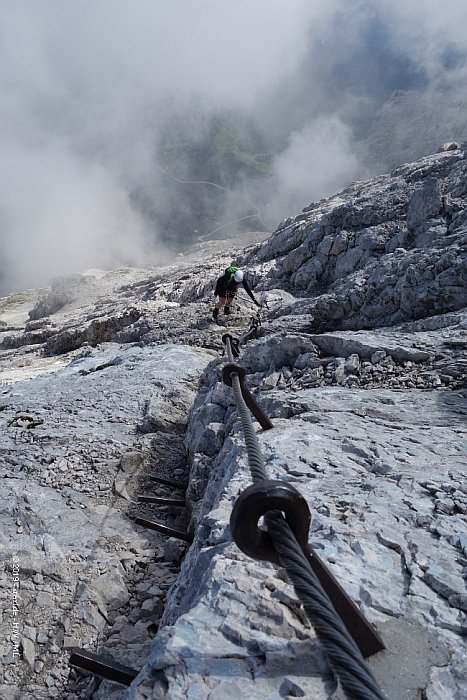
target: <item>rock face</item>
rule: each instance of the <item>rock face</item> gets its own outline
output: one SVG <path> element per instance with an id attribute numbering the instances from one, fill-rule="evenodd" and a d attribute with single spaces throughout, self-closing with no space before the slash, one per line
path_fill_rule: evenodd
<path id="1" fill-rule="evenodd" d="M 465 205 L 467 190 L 467 175 L 464 147 L 422 159 L 415 165 L 404 165 L 390 174 L 365 183 L 355 183 L 341 194 L 312 206 L 301 215 L 282 223 L 276 234 L 248 259 L 250 263 L 261 262 L 271 288 L 281 286 L 296 295 L 308 297 L 289 306 L 290 314 L 306 312 L 314 316 L 314 325 L 317 330 L 360 329 L 396 324 L 409 319 L 423 318 L 465 307 L 467 297 L 465 261 L 467 228 Z"/>
<path id="2" fill-rule="evenodd" d="M 63 697 L 63 685 L 69 676 L 67 649 L 73 646 L 94 647 L 106 628 L 107 646 L 118 661 L 138 665 L 149 644 L 148 630 L 157 628 L 167 589 L 177 574 L 163 551 L 164 538 L 135 527 L 130 517 L 136 489 L 150 488 L 145 475 L 154 455 L 153 439 L 166 449 L 163 469 L 183 467 L 183 449 L 172 458 L 170 452 L 181 441 L 180 427 L 195 396 L 197 377 L 211 355 L 195 348 L 162 345 L 156 347 L 108 348 L 67 359 L 69 364 L 55 372 L 3 387 L 1 410 L 2 429 L 0 471 L 2 476 L 0 518 L 2 525 L 0 556 L 4 570 L 0 590 L 4 615 L 2 620 L 4 679 L 19 689 L 21 698 Z M 16 570 L 19 581 L 18 611 L 13 616 L 10 602 L 12 581 Z M 70 697 L 83 696 L 85 688 L 70 675 Z M 179 507 L 166 517 L 169 524 L 183 526 L 183 513 Z M 175 385 L 181 388 L 177 406 L 169 400 Z M 137 419 L 147 428 L 138 436 Z M 22 654 L 15 643 L 22 644 Z"/>
<path id="3" fill-rule="evenodd" d="M 7 613 L 2 619 L 4 677 L 1 698 L 172 698 L 341 698 L 342 694 L 284 570 L 246 557 L 233 542 L 229 522 L 234 501 L 252 481 L 233 390 L 221 381 L 223 329 L 210 322 L 215 279 L 231 261 L 245 267 L 255 290 L 267 304 L 261 312 L 262 324 L 246 335 L 252 307 L 243 293 L 226 329 L 243 338 L 239 361 L 247 373 L 246 384 L 275 427 L 256 431 L 270 478 L 292 483 L 306 499 L 312 513 L 309 541 L 384 640 L 386 649 L 368 660 L 390 699 L 462 700 L 467 694 L 465 635 L 467 549 L 465 463 L 467 309 L 465 292 L 467 167 L 464 146 L 431 156 L 367 183 L 360 183 L 282 223 L 271 237 L 251 235 L 249 240 L 204 244 L 165 268 L 89 274 L 84 280 L 59 281 L 49 292 L 0 301 L 0 383 L 2 534 L 0 551 L 3 569 L 0 592 Z M 142 670 L 127 691 L 107 681 L 97 684 L 67 668 L 68 651 L 75 643 Z M 155 490 L 154 475 L 187 481 L 186 508 L 137 505 L 136 494 Z M 192 544 L 137 527 L 131 518 L 139 513 L 192 533 Z M 22 588 L 18 635 L 7 610 L 14 564 L 18 564 Z"/>

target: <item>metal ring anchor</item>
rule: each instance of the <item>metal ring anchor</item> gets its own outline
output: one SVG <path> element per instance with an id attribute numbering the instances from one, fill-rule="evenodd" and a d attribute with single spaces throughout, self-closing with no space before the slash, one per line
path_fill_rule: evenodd
<path id="1" fill-rule="evenodd" d="M 244 381 L 246 377 L 246 370 L 242 366 L 234 364 L 226 364 L 222 369 L 222 378 L 224 383 L 232 388 L 232 374 L 237 374 L 239 378 L 242 389 L 244 388 Z"/>
<path id="2" fill-rule="evenodd" d="M 245 403 L 258 421 L 263 429 L 271 429 L 274 427 L 268 416 L 258 404 L 253 396 L 245 385 L 246 371 L 243 367 L 235 364 L 226 364 L 222 370 L 222 378 L 225 384 L 232 387 L 233 383 L 232 376 L 236 375 L 239 379 L 242 396 Z"/>
<path id="3" fill-rule="evenodd" d="M 272 538 L 267 532 L 258 528 L 258 520 L 272 511 L 282 511 L 294 537 L 338 615 L 359 648 L 364 658 L 385 648 L 384 643 L 379 635 L 314 550 L 308 546 L 308 535 L 311 517 L 307 502 L 293 486 L 282 481 L 266 480 L 254 484 L 241 493 L 235 504 L 231 515 L 230 524 L 232 535 L 239 549 L 252 558 L 277 564 L 283 565 L 276 552 Z"/>
<path id="4" fill-rule="evenodd" d="M 267 532 L 258 528 L 258 523 L 261 517 L 272 511 L 280 511 L 284 513 L 285 518 L 301 547 L 306 549 L 311 518 L 310 510 L 306 501 L 294 487 L 284 482 L 275 480 L 269 480 L 256 483 L 245 489 L 238 497 L 233 508 L 230 520 L 231 532 L 238 547 L 246 554 L 252 558 L 281 565 L 271 537 Z"/>

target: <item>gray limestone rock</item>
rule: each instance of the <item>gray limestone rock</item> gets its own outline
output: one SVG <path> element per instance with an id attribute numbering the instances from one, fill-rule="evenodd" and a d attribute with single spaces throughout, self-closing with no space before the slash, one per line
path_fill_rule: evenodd
<path id="1" fill-rule="evenodd" d="M 98 576 L 93 579 L 93 586 L 104 602 L 107 610 L 117 610 L 123 607 L 130 600 L 130 594 L 125 583 L 124 571 L 119 567 Z"/>
<path id="2" fill-rule="evenodd" d="M 376 362 L 388 355 L 399 362 L 425 362 L 430 359 L 430 352 L 416 347 L 400 345 L 394 334 L 369 334 L 364 331 L 348 332 L 326 333 L 318 336 L 311 335 L 313 342 L 324 352 L 331 355 L 348 358 L 352 355 L 357 355 L 362 358 L 370 359 L 374 357 Z M 374 343 L 378 338 L 378 344 Z"/>
<path id="3" fill-rule="evenodd" d="M 0 684 L 0 697 L 5 700 L 21 700 L 21 690 L 10 685 L 6 684 Z"/>
<path id="4" fill-rule="evenodd" d="M 92 294 L 94 290 L 93 279 L 82 275 L 72 275 L 67 277 L 60 277 L 52 281 L 50 290 L 44 298 L 40 299 L 29 313 L 29 318 L 34 321 L 54 314 L 71 302 L 78 298 Z"/>
<path id="5" fill-rule="evenodd" d="M 140 312 L 136 309 L 130 309 L 116 315 L 92 320 L 90 324 L 80 328 L 73 327 L 61 330 L 57 333 L 47 339 L 45 346 L 45 353 L 48 355 L 63 354 L 80 348 L 83 344 L 88 344 L 93 347 L 105 342 L 109 342 L 118 339 L 118 333 L 129 326 L 133 325 L 140 317 Z M 131 340 L 137 340 L 139 334 L 137 331 Z"/>
<path id="6" fill-rule="evenodd" d="M 174 562 L 178 563 L 185 553 L 187 548 L 187 546 L 184 542 L 170 536 L 165 543 L 164 548 L 164 557 L 167 561 Z"/>
<path id="7" fill-rule="evenodd" d="M 90 650 L 102 649 L 142 670 L 128 691 L 103 684 L 94 695 L 139 700 L 150 697 L 337 697 L 338 688 L 320 644 L 283 569 L 247 557 L 233 542 L 229 516 L 240 493 L 252 482 L 248 456 L 232 388 L 221 382 L 223 330 L 210 324 L 213 280 L 232 260 L 246 268 L 263 306 L 255 333 L 248 334 L 252 307 L 239 293 L 229 332 L 243 338 L 238 361 L 247 370 L 246 385 L 273 423 L 272 430 L 253 424 L 269 477 L 296 485 L 311 510 L 310 543 L 371 623 L 381 630 L 387 649 L 369 661 L 388 697 L 462 698 L 465 694 L 465 520 L 466 316 L 465 267 L 467 173 L 464 146 L 427 157 L 368 182 L 359 182 L 282 223 L 271 237 L 248 235 L 248 250 L 226 241 L 206 242 L 165 268 L 94 273 L 70 286 L 70 297 L 52 298 L 32 315 L 53 312 L 54 324 L 29 325 L 28 314 L 44 294 L 32 291 L 8 317 L 0 304 L 0 343 L 11 336 L 0 352 L 0 600 L 6 603 L 13 555 L 18 558 L 25 658 L 17 663 L 11 642 L 4 643 L 4 696 L 21 698 L 80 697 L 89 691 L 74 674 L 67 675 L 67 650 L 73 642 Z M 155 520 L 194 536 L 191 544 L 136 525 L 134 516 Z M 137 495 L 151 493 L 180 498 L 187 479 L 186 507 L 137 503 Z M 0 629 L 5 640 L 11 619 L 3 612 Z M 152 475 L 179 483 L 172 486 L 154 481 Z"/>
<path id="8" fill-rule="evenodd" d="M 441 204 L 442 206 L 440 183 L 438 179 L 434 178 L 427 178 L 419 189 L 416 190 L 409 201 L 407 213 L 407 225 L 410 230 L 418 227 L 428 219 L 432 218 L 438 215 L 441 210 Z"/>
<path id="9" fill-rule="evenodd" d="M 347 374 L 352 374 L 359 369 L 360 365 L 360 359 L 358 353 L 352 353 L 346 360 L 344 364 L 344 369 Z"/>
<path id="10" fill-rule="evenodd" d="M 242 364 L 249 373 L 262 372 L 271 369 L 281 369 L 284 365 L 289 366 L 293 366 L 299 355 L 307 354 L 316 354 L 316 347 L 309 337 L 289 333 L 287 334 L 282 334 L 263 339 L 255 343 L 253 348 L 246 346 L 244 354 L 242 356 Z"/>
<path id="11" fill-rule="evenodd" d="M 30 667 L 30 668 L 34 668 L 35 660 L 35 649 L 34 642 L 29 639 L 25 638 L 22 641 L 23 658 Z"/>

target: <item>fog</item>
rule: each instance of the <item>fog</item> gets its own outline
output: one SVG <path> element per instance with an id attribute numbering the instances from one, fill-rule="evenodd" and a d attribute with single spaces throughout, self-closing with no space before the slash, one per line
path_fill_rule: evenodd
<path id="1" fill-rule="evenodd" d="M 414 2 L 371 0 L 151 0 L 40 0 L 0 0 L 0 294 L 47 283 L 51 277 L 91 268 L 159 264 L 200 237 L 227 236 L 237 230 L 273 230 L 283 218 L 351 183 L 434 149 L 443 141 L 467 135 L 464 121 L 467 77 L 467 4 L 458 0 Z M 381 143 L 381 111 L 396 92 L 405 98 L 404 109 L 414 116 L 402 123 L 396 116 L 385 128 L 394 146 L 379 151 L 372 144 Z M 449 105 L 447 109 L 426 124 L 426 104 Z M 397 131 L 413 132 L 410 152 L 398 147 Z"/>

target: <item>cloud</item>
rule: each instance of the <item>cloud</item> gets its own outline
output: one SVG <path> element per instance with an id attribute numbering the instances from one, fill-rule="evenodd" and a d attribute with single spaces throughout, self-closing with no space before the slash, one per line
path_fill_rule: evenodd
<path id="1" fill-rule="evenodd" d="M 169 3 L 138 0 L 130 5 L 125 0 L 82 0 L 78 3 L 36 2 L 19 1 L 2 9 L 0 56 L 0 142 L 4 154 L 0 167 L 1 196 L 0 269 L 4 276 L 0 291 L 46 282 L 50 276 L 87 267 L 160 261 L 160 237 L 154 217 L 146 217 L 148 207 L 168 218 L 177 205 L 157 153 L 160 140 L 173 115 L 182 122 L 185 138 L 197 139 L 205 132 L 210 116 L 221 109 L 249 110 L 260 92 L 295 68 L 301 52 L 286 50 L 293 38 L 301 34 L 304 46 L 307 2 L 294 0 L 287 6 L 276 0 L 232 3 L 173 0 Z"/>
<path id="2" fill-rule="evenodd" d="M 387 4 L 376 0 L 188 0 L 82 0 L 75 2 L 19 0 L 3 2 L 0 18 L 0 293 L 46 282 L 52 276 L 85 268 L 161 262 L 170 246 L 174 248 L 219 228 L 224 235 L 237 226 L 275 226 L 282 217 L 370 172 L 361 145 L 378 123 L 378 113 L 396 89 L 428 95 L 433 90 L 465 99 L 467 9 L 464 2 L 449 0 L 441 5 L 429 0 L 422 6 L 397 0 Z"/>
<path id="3" fill-rule="evenodd" d="M 4 240 L 4 253 L 7 263 L 6 270 L 12 269 L 14 276 L 8 274 L 6 281 L 13 289 L 20 281 L 29 286 L 42 284 L 53 276 L 87 269 L 96 263 L 105 268 L 121 265 L 145 265 L 149 259 L 155 259 L 155 251 L 149 249 L 143 220 L 130 206 L 126 190 L 105 168 L 70 156 L 64 148 L 42 144 L 39 148 L 30 147 L 27 151 L 16 148 L 3 149 L 3 167 L 0 174 L 0 187 L 9 206 L 4 207 L 4 226 L 10 235 Z"/>
<path id="4" fill-rule="evenodd" d="M 425 0 L 424 5 L 397 0 L 393 2 L 384 4 L 383 17 L 389 33 L 393 38 L 393 43 L 396 50 L 402 52 L 424 71 L 432 87 L 445 85 L 456 74 L 465 78 L 467 73 L 467 44 L 465 28 L 467 23 L 467 4 L 461 0 L 447 0 L 441 3 L 434 0 Z"/>
<path id="5" fill-rule="evenodd" d="M 278 155 L 274 162 L 274 171 L 277 191 L 281 193 L 280 209 L 287 209 L 292 212 L 302 209 L 313 201 L 317 201 L 332 192 L 337 191 L 362 174 L 362 167 L 357 157 L 353 152 L 350 130 L 336 117 L 330 118 L 318 118 L 299 132 L 294 132 L 290 135 L 288 147 Z"/>

